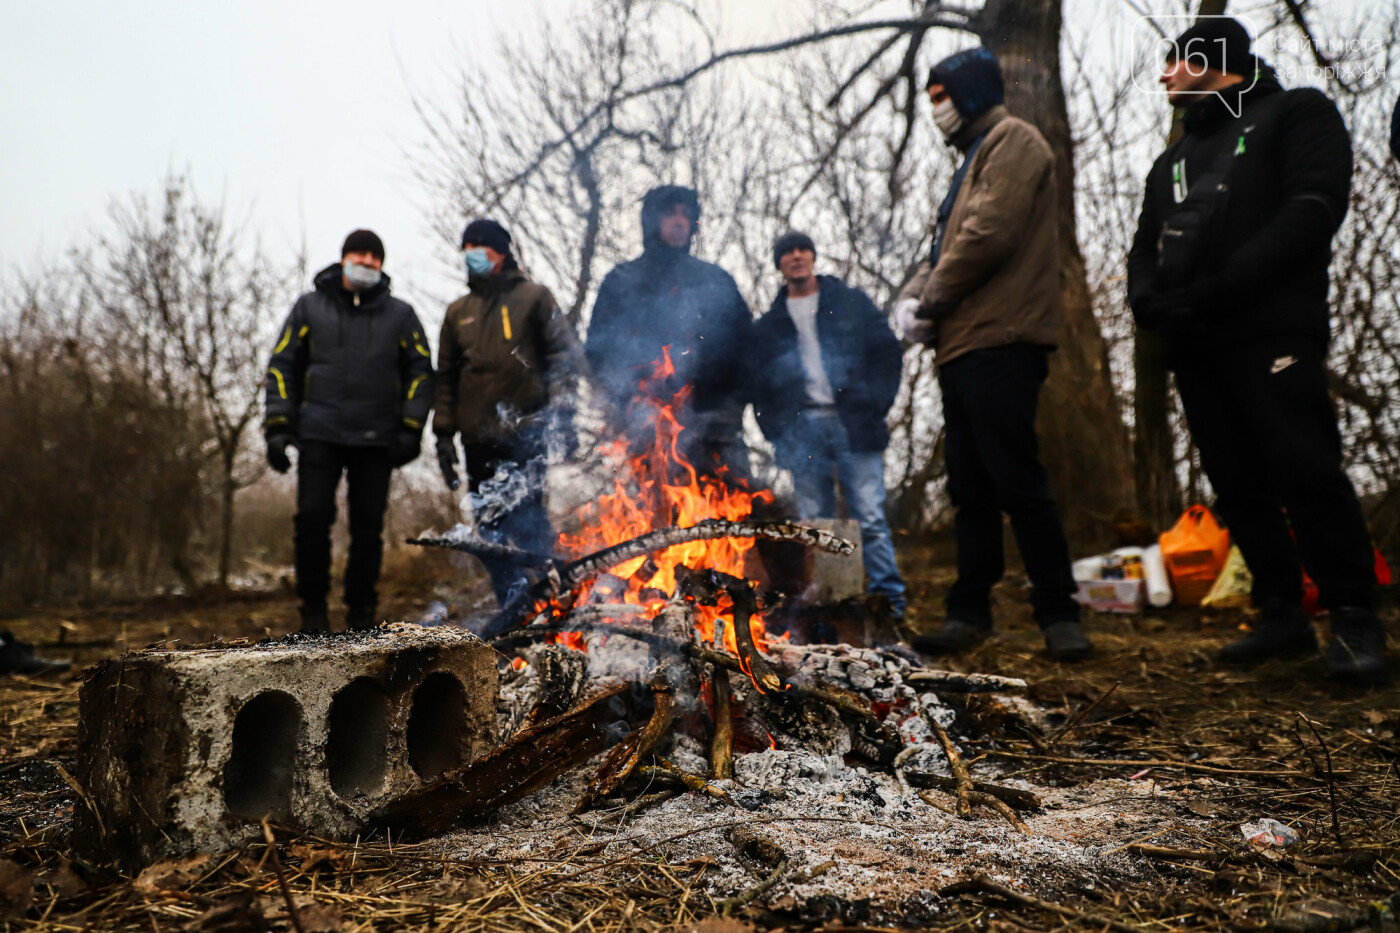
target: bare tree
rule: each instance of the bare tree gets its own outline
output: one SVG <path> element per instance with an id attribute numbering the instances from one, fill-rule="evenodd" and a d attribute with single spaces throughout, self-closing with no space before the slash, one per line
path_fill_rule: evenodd
<path id="1" fill-rule="evenodd" d="M 198 413 L 205 455 L 215 464 L 219 507 L 218 584 L 228 586 L 236 492 L 261 476 L 261 467 L 241 461 L 247 436 L 258 415 L 266 348 L 264 340 L 275 305 L 285 304 L 285 279 L 277 274 L 256 244 L 245 245 L 245 232 L 229 223 L 223 206 L 201 203 L 187 178 L 168 176 L 156 203 L 139 194 L 111 209 L 111 229 L 80 264 L 91 295 L 137 360 L 139 371 L 169 399 L 172 408 Z"/>

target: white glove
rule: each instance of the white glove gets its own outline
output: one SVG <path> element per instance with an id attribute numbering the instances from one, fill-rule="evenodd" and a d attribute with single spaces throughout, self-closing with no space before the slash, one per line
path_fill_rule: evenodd
<path id="1" fill-rule="evenodd" d="M 919 300 L 914 298 L 906 298 L 898 301 L 893 310 L 896 325 L 905 340 L 910 343 L 928 344 L 936 340 L 937 332 L 936 322 L 931 320 L 922 320 L 916 317 L 920 304 Z"/>

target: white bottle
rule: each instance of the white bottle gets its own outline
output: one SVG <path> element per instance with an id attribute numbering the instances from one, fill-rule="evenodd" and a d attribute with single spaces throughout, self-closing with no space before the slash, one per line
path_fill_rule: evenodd
<path id="1" fill-rule="evenodd" d="M 1159 544 L 1154 544 L 1143 550 L 1142 561 L 1149 602 L 1154 607 L 1165 607 L 1172 602 L 1173 594 Z"/>

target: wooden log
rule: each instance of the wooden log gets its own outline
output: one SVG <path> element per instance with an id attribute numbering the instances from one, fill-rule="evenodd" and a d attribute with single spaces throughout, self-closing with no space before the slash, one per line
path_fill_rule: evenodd
<path id="1" fill-rule="evenodd" d="M 476 762 L 447 773 L 416 790 L 392 800 L 371 813 L 368 822 L 372 828 L 392 830 L 396 837 L 419 838 L 440 834 L 463 819 L 485 816 L 504 805 L 522 799 L 603 750 L 609 738 L 608 723 L 612 720 L 607 701 L 627 690 L 628 684 L 618 684 L 605 689 L 563 715 L 522 730 L 512 740 Z"/>
<path id="2" fill-rule="evenodd" d="M 860 719 L 878 720 L 873 710 L 859 702 L 853 696 L 841 694 L 815 686 L 788 683 L 786 690 L 778 694 L 771 694 L 772 698 L 786 698 L 790 696 L 801 699 L 812 699 L 833 707 L 839 712 Z M 739 673 L 745 673 L 740 660 L 733 655 L 694 644 L 688 644 L 683 647 L 684 653 L 695 659 Z"/>
<path id="3" fill-rule="evenodd" d="M 534 661 L 539 682 L 539 687 L 535 702 L 525 721 L 526 727 L 547 721 L 561 715 L 576 704 L 587 680 L 588 664 L 588 654 L 560 646 L 546 646 L 534 652 Z"/>
<path id="4" fill-rule="evenodd" d="M 650 720 L 643 729 L 632 732 L 611 750 L 574 810 L 575 814 L 582 813 L 617 791 L 637 768 L 644 756 L 669 728 L 674 716 L 675 703 L 672 689 L 659 670 L 652 684 L 655 706 Z"/>
<path id="5" fill-rule="evenodd" d="M 658 776 L 665 775 L 680 781 L 688 790 L 697 792 L 731 806 L 738 805 L 726 791 L 708 782 L 704 778 L 681 769 L 672 762 L 663 757 L 657 757 L 657 769 L 643 769 L 649 772 L 659 772 Z"/>
<path id="6" fill-rule="evenodd" d="M 965 820 L 972 817 L 970 796 L 973 791 L 972 781 L 964 761 L 942 725 L 919 703 L 921 712 L 942 746 L 948 761 L 950 770 L 955 781 L 958 802 L 957 815 Z"/>

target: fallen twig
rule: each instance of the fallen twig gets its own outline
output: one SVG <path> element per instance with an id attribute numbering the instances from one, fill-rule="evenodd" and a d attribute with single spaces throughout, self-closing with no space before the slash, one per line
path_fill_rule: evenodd
<path id="1" fill-rule="evenodd" d="M 260 821 L 267 847 L 267 853 L 272 863 L 280 890 L 287 907 L 289 920 L 296 933 L 304 933 L 298 910 L 294 902 L 280 858 L 274 833 L 266 816 Z"/>
<path id="2" fill-rule="evenodd" d="M 643 768 L 643 774 L 658 776 L 667 776 L 679 780 L 689 790 L 700 793 L 731 806 L 738 806 L 727 792 L 697 775 L 683 770 L 664 757 L 657 757 L 658 768 Z"/>
<path id="3" fill-rule="evenodd" d="M 1039 798 L 1030 791 L 974 780 L 972 784 L 972 790 L 1000 799 L 1016 809 L 1031 811 L 1039 810 L 1042 806 Z M 903 773 L 910 785 L 919 788 L 932 788 L 956 793 L 957 785 L 956 779 L 931 772 L 906 769 Z"/>
<path id="4" fill-rule="evenodd" d="M 1017 892 L 993 881 L 985 876 L 979 875 L 967 881 L 954 884 L 941 890 L 940 895 L 979 892 L 989 893 L 1021 905 L 1036 908 L 1085 923 L 1087 926 L 1117 930 L 1121 933 L 1141 933 L 1140 928 L 1116 920 L 1082 912 L 1069 907 Z"/>
<path id="5" fill-rule="evenodd" d="M 763 895 L 778 883 L 787 870 L 788 864 L 787 859 L 779 862 L 770 875 L 761 882 L 733 898 L 726 899 L 715 904 L 721 917 L 729 917 L 736 911 L 744 908 Z"/>
<path id="6" fill-rule="evenodd" d="M 922 704 L 918 704 L 920 711 L 938 739 L 945 753 L 952 775 L 956 782 L 957 814 L 960 818 L 970 819 L 972 815 L 971 806 L 971 796 L 973 792 L 973 783 L 964 761 L 942 725 L 927 710 Z"/>
<path id="7" fill-rule="evenodd" d="M 1340 849 L 1345 848 L 1339 824 L 1338 808 L 1332 759 L 1330 750 L 1317 728 L 1315 723 L 1300 711 L 1295 714 L 1307 725 L 1321 746 L 1326 764 L 1326 782 L 1329 798 L 1331 825 L 1336 845 Z"/>

